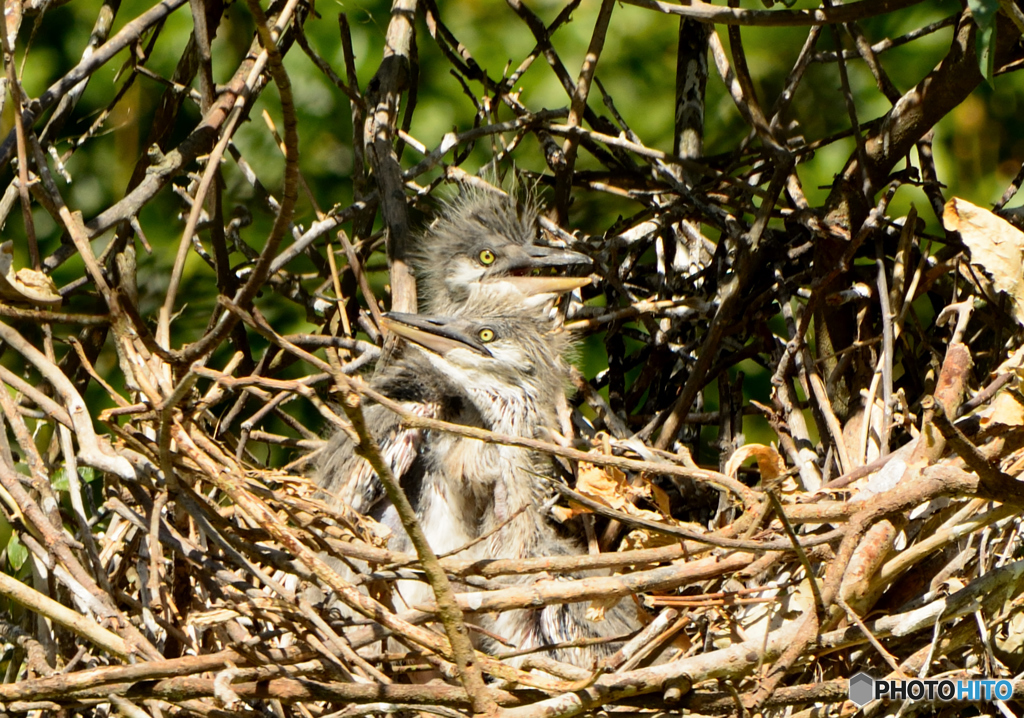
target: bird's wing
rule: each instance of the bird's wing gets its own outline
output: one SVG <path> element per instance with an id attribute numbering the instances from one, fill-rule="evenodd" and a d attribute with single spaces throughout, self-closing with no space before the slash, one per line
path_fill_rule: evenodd
<path id="1" fill-rule="evenodd" d="M 355 452 L 355 445 L 344 432 L 337 432 L 329 441 L 318 467 L 317 482 L 330 501 L 345 504 L 363 514 L 370 514 L 379 503 L 386 498 L 383 485 L 370 464 Z M 380 448 L 382 457 L 396 479 L 408 492 L 410 479 L 415 473 L 414 468 L 420 457 L 420 450 L 426 431 L 404 426 L 397 415 L 384 407 L 373 405 L 363 410 L 367 427 Z M 421 416 L 436 416 L 436 407 L 426 404 L 406 404 L 405 408 Z"/>

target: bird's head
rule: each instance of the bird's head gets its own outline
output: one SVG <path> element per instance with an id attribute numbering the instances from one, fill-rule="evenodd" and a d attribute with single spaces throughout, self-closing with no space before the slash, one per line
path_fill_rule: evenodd
<path id="1" fill-rule="evenodd" d="M 433 314 L 449 314 L 465 303 L 474 301 L 479 295 L 515 297 L 522 306 L 534 307 L 545 304 L 561 294 L 586 285 L 590 279 L 561 275 L 567 269 L 591 266 L 592 260 L 585 255 L 565 249 L 537 245 L 537 213 L 531 206 L 520 211 L 513 198 L 492 193 L 470 192 L 448 204 L 442 214 L 420 239 L 415 262 L 424 300 L 424 310 Z"/>
<path id="2" fill-rule="evenodd" d="M 465 390 L 472 392 L 487 392 L 502 389 L 525 391 L 548 399 L 556 393 L 563 392 L 566 378 L 566 366 L 561 357 L 570 346 L 565 331 L 551 329 L 548 322 L 525 313 L 504 312 L 477 304 L 469 306 L 460 316 L 448 317 L 389 312 L 385 317 L 387 329 L 423 348 L 434 365 Z"/>

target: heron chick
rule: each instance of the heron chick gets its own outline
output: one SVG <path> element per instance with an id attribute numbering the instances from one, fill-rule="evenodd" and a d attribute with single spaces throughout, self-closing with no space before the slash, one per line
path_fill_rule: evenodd
<path id="1" fill-rule="evenodd" d="M 397 402 L 412 414 L 532 438 L 540 426 L 554 426 L 554 397 L 565 393 L 560 357 L 567 345 L 563 332 L 552 332 L 546 319 L 506 311 L 502 303 L 476 301 L 463 309 L 477 319 L 391 313 L 386 316 L 386 328 L 413 343 L 413 351 L 406 351 L 371 381 L 371 388 Z M 543 467 L 534 466 L 531 453 L 456 435 L 405 426 L 396 413 L 373 403 L 364 409 L 366 424 L 393 473 L 406 492 L 436 553 L 458 549 L 501 523 L 520 508 L 543 500 L 542 484 L 536 477 Z M 410 544 L 371 466 L 355 453 L 350 437 L 340 431 L 332 437 L 317 463 L 317 483 L 331 501 L 343 503 L 390 526 L 394 534 L 391 549 L 406 550 Z M 505 453 L 511 453 L 528 472 L 520 481 L 508 480 Z M 507 545 L 503 535 L 494 535 L 493 545 Z M 525 530 L 515 535 L 528 539 L 534 535 Z M 529 549 L 524 545 L 513 552 L 525 555 Z"/>
<path id="2" fill-rule="evenodd" d="M 447 204 L 440 215 L 418 240 L 414 255 L 414 264 L 419 284 L 422 312 L 433 315 L 452 315 L 468 302 L 505 295 L 518 298 L 524 308 L 542 307 L 558 295 L 586 285 L 590 279 L 552 274 L 574 268 L 589 269 L 593 261 L 586 255 L 566 249 L 548 247 L 537 244 L 539 232 L 537 211 L 530 204 L 521 210 L 513 197 L 470 189 Z"/>
<path id="3" fill-rule="evenodd" d="M 508 295 L 470 302 L 454 317 L 387 314 L 388 329 L 418 346 L 420 351 L 408 351 L 376 381 L 374 387 L 400 401 L 415 398 L 405 406 L 416 414 L 436 416 L 510 435 L 533 438 L 542 428 L 555 426 L 555 402 L 564 392 L 566 378 L 561 357 L 569 345 L 563 331 L 553 331 L 547 319 L 524 312 L 516 299 Z M 475 541 L 462 555 L 474 559 L 521 558 L 584 553 L 574 540 L 560 535 L 541 510 L 548 493 L 541 477 L 553 475 L 551 457 L 527 449 L 485 442 L 449 433 L 432 431 L 413 436 L 397 422 L 380 415 L 375 408 L 370 425 L 417 512 L 417 516 L 435 552 L 451 552 Z M 555 645 L 580 639 L 623 635 L 637 626 L 632 606 L 621 603 L 601 622 L 588 621 L 583 604 L 565 604 L 504 612 L 481 620 L 486 628 L 521 650 Z M 405 550 L 409 543 L 383 491 L 366 489 L 376 484 L 371 469 L 351 464 L 352 448 L 342 434 L 339 445 L 328 448 L 320 483 L 332 486 L 357 509 L 381 519 L 395 533 L 391 548 Z M 612 649 L 607 645 L 554 650 L 556 659 L 586 666 Z M 408 605 L 425 604 L 433 597 L 429 588 L 423 583 L 399 582 L 399 592 Z M 536 576 L 508 577 L 505 584 L 536 581 Z M 395 379 L 421 377 L 416 389 Z M 401 447 L 415 447 L 412 461 Z"/>

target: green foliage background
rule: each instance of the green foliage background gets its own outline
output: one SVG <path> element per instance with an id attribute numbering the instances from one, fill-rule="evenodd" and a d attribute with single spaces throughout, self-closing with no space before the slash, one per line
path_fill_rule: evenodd
<path id="1" fill-rule="evenodd" d="M 1018 72 L 992 79 L 936 126 L 935 160 L 947 192 L 985 207 L 997 200 L 1024 160 L 1024 125 L 1017 119 L 1024 104 L 1024 85 Z M 613 25 L 596 74 L 628 125 L 651 147 L 671 152 L 677 20 L 642 8 L 622 4 L 614 9 Z M 323 210 L 352 202 L 353 130 L 348 100 L 297 47 L 285 56 L 299 114 L 300 166 L 312 196 Z M 163 86 L 153 78 L 139 77 L 109 118 L 66 164 L 72 181 L 61 186 L 72 209 L 80 209 L 87 220 L 122 197 L 133 167 L 145 148 L 147 133 Z M 100 0 L 74 0 L 24 22 L 18 43 L 24 86 L 30 96 L 37 96 L 82 55 Z M 492 78 L 509 71 L 510 58 L 524 57 L 535 43 L 525 25 L 500 1 L 441 2 L 441 18 Z M 471 128 L 475 107 L 417 18 L 419 76 L 417 106 L 409 133 L 428 148 L 436 147 L 446 132 Z M 322 2 L 304 26 L 315 50 L 340 72 L 344 67 L 337 15 L 344 12 L 350 21 L 360 85 L 364 90 L 380 63 L 390 10 L 388 2 Z M 182 200 L 168 187 L 142 210 L 139 221 L 154 251 L 139 255 L 140 310 L 151 317 L 161 302 L 184 224 Z M 813 63 L 788 112 L 806 139 L 821 139 L 850 126 L 835 63 Z M 807 31 L 803 27 L 743 29 L 748 62 L 761 102 L 768 107 L 782 89 Z M 280 126 L 277 93 L 264 91 L 234 142 L 272 193 L 281 187 L 282 155 L 261 114 L 265 111 Z M 707 91 L 705 149 L 710 158 L 733 152 L 749 130 L 713 68 Z M 174 326 L 176 343 L 193 340 L 203 332 L 215 302 L 212 270 L 193 254 L 189 259 L 180 297 L 186 301 Z M 881 54 L 881 62 L 901 93 L 921 79 L 949 50 L 950 26 L 925 38 Z M 58 146 L 62 152 L 83 135 L 125 80 L 129 50 L 95 74 Z M 247 8 L 235 2 L 218 31 L 213 47 L 215 81 L 227 81 L 248 48 L 255 29 Z M 895 37 L 960 11 L 956 0 L 922 3 L 860 23 L 870 40 Z M 855 149 L 851 138 L 829 144 L 797 167 L 811 206 L 822 204 L 835 175 Z M 224 162 L 225 208 L 245 207 L 254 220 L 242 237 L 258 250 L 273 220 L 232 161 Z M 170 77 L 193 27 L 187 6 L 173 13 L 160 33 L 146 67 L 161 77 Z M 572 206 L 570 226 L 586 233 L 603 233 L 619 215 L 633 212 L 629 202 L 609 194 L 587 193 Z M 585 0 L 552 40 L 574 77 L 585 54 L 598 4 Z M 520 79 L 522 97 L 530 108 L 568 106 L 568 97 L 542 57 Z M 863 61 L 849 62 L 850 81 L 862 126 L 890 108 Z M 304 308 L 275 298 L 260 307 L 281 333 L 311 330 Z M 902 187 L 889 213 L 900 217 L 915 203 L 935 236 L 942 231 L 919 188 Z M 46 212 L 36 208 L 34 219 L 43 257 L 59 246 L 61 232 Z M 591 338 L 580 355 L 580 364 L 591 377 L 606 362 L 599 339 Z M 769 391 L 765 369 L 748 360 L 748 393 L 764 401 Z M 150 6 L 146 0 L 125 0 L 111 34 Z M 76 256 L 52 274 L 59 287 L 82 275 L 81 262 Z M 545 172 L 539 150 L 518 152 L 522 169 Z M 72 296 L 67 308 L 80 311 L 101 310 L 95 295 Z M 375 291 L 382 293 L 387 282 L 382 254 L 371 259 Z M 305 228 L 316 218 L 311 201 L 303 196 L 294 220 Z M 469 171 L 490 159 L 493 147 L 480 141 L 466 167 Z M 186 133 L 200 117 L 195 103 L 186 103 L 178 127 Z M 540 2 L 531 6 L 548 23 L 563 9 L 558 2 Z M 21 217 L 15 209 L 3 229 L 6 237 L 24 237 Z M 28 262 L 23 241 L 15 242 L 17 267 Z M 405 147 L 402 164 L 409 166 L 419 158 L 413 147 Z M 579 169 L 599 169 L 597 162 L 582 152 Z M 817 50 L 833 50 L 833 36 L 824 32 Z M 3 113 L 3 131 L 14 126 L 10 102 Z M 105 395 L 93 385 L 91 399 L 106 406 Z M 113 356 L 107 354 L 98 369 L 113 370 Z M 595 92 L 589 104 L 607 116 Z M 478 84 L 469 88 L 475 96 L 483 93 Z M 714 406 L 714 386 L 705 398 Z M 795 8 L 818 6 L 803 0 Z M 764 7 L 748 0 L 741 7 Z M 421 185 L 438 176 L 437 169 Z"/>

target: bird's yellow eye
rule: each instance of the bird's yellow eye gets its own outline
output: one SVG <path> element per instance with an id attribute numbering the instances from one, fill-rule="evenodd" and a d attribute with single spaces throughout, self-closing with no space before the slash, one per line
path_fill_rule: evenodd
<path id="1" fill-rule="evenodd" d="M 485 249 L 480 252 L 479 256 L 479 260 L 483 265 L 488 266 L 494 263 L 496 256 L 492 250 Z"/>
<path id="2" fill-rule="evenodd" d="M 480 330 L 478 334 L 479 339 L 484 343 L 489 343 L 495 339 L 495 334 L 493 330 L 488 328 L 485 328 Z"/>

